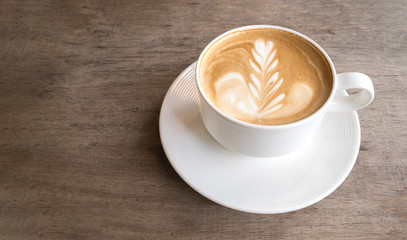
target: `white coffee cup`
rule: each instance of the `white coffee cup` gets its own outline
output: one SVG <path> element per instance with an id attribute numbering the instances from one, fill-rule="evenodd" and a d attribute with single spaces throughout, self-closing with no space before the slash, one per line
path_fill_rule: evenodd
<path id="1" fill-rule="evenodd" d="M 331 59 L 323 49 L 315 42 L 306 36 L 293 30 L 277 26 L 265 25 L 254 25 L 233 29 L 219 36 L 209 43 L 202 52 L 198 60 L 196 67 L 196 82 L 198 90 L 200 111 L 203 122 L 211 135 L 222 145 L 231 150 L 247 155 L 257 157 L 273 157 L 287 154 L 305 145 L 314 135 L 326 113 L 332 111 L 354 111 L 365 107 L 370 104 L 374 97 L 374 89 L 371 79 L 365 74 L 356 72 L 352 72 L 337 74 Z M 236 31 L 241 31 L 247 29 L 260 29 L 263 28 L 271 28 L 286 31 L 294 34 L 306 40 L 318 49 L 326 59 L 332 73 L 333 84 L 329 97 L 323 106 L 311 115 L 301 120 L 287 124 L 281 125 L 259 125 L 245 122 L 231 117 L 220 110 L 211 102 L 205 94 L 200 84 L 201 81 L 199 71 L 204 53 L 217 41 L 227 35 Z M 359 90 L 352 95 L 343 94 L 344 90 L 348 90 L 352 89 Z"/>

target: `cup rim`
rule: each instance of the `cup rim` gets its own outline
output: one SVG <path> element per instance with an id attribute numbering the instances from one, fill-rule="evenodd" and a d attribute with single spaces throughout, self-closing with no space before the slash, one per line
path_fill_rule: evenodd
<path id="1" fill-rule="evenodd" d="M 195 79 L 198 91 L 202 98 L 210 107 L 213 110 L 219 115 L 226 120 L 235 124 L 241 126 L 248 128 L 263 129 L 277 129 L 288 128 L 298 126 L 308 122 L 317 117 L 325 112 L 332 100 L 335 94 L 337 86 L 336 82 L 337 80 L 336 71 L 332 61 L 328 54 L 327 54 L 323 48 L 318 45 L 315 41 L 303 34 L 294 30 L 284 27 L 273 25 L 248 25 L 232 29 L 225 32 L 218 36 L 214 39 L 208 44 L 206 46 L 201 53 L 198 59 L 195 70 Z M 331 71 L 332 75 L 332 86 L 331 91 L 328 98 L 322 106 L 316 111 L 307 117 L 297 121 L 285 124 L 275 125 L 264 125 L 246 122 L 232 117 L 223 112 L 207 98 L 201 86 L 199 78 L 199 70 L 200 64 L 204 55 L 211 46 L 219 40 L 225 36 L 237 31 L 245 30 L 250 29 L 261 29 L 266 28 L 276 29 L 288 32 L 296 35 L 302 38 L 311 44 L 319 50 L 327 61 Z"/>

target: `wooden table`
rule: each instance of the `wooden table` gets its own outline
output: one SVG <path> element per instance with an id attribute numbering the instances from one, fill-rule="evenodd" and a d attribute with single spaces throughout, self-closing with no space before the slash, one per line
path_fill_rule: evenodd
<path id="1" fill-rule="evenodd" d="M 0 4 L 0 239 L 318 239 L 407 239 L 407 3 L 401 0 L 379 1 L 321 1 L 313 3 L 306 1 L 160 1 L 24 1 L 2 0 Z M 338 72 L 359 71 L 370 75 L 375 85 L 376 96 L 373 104 L 359 112 L 362 134 L 360 153 L 352 172 L 341 186 L 325 199 L 305 209 L 278 215 L 260 215 L 236 211 L 216 204 L 197 193 L 182 180 L 168 162 L 160 141 L 158 123 L 161 104 L 168 88 L 177 76 L 198 57 L 200 52 L 211 39 L 231 28 L 252 24 L 270 24 L 288 27 L 308 35 L 320 44 L 333 59 Z"/>

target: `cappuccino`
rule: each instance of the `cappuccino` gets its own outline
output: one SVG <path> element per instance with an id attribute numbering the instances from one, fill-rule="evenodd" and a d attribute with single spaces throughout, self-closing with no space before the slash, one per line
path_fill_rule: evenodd
<path id="1" fill-rule="evenodd" d="M 247 29 L 236 31 L 222 37 L 212 44 L 203 54 L 198 72 L 201 88 L 208 99 L 221 111 L 233 118 L 250 123 L 264 125 L 281 125 L 296 122 L 313 114 L 326 102 L 331 92 L 333 84 L 332 74 L 329 64 L 321 52 L 306 40 L 292 33 L 277 29 L 269 28 Z"/>

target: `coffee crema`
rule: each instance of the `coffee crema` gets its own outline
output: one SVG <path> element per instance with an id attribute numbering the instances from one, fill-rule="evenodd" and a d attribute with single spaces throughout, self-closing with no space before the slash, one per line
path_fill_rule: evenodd
<path id="1" fill-rule="evenodd" d="M 333 85 L 332 74 L 328 62 L 319 50 L 306 40 L 292 33 L 277 29 L 267 28 L 249 29 L 236 31 L 224 36 L 211 45 L 204 54 L 200 63 L 199 73 L 200 84 L 205 95 L 219 110 L 232 117 L 250 123 L 265 125 L 279 125 L 291 123 L 306 118 L 315 112 L 325 103 L 329 96 Z"/>

